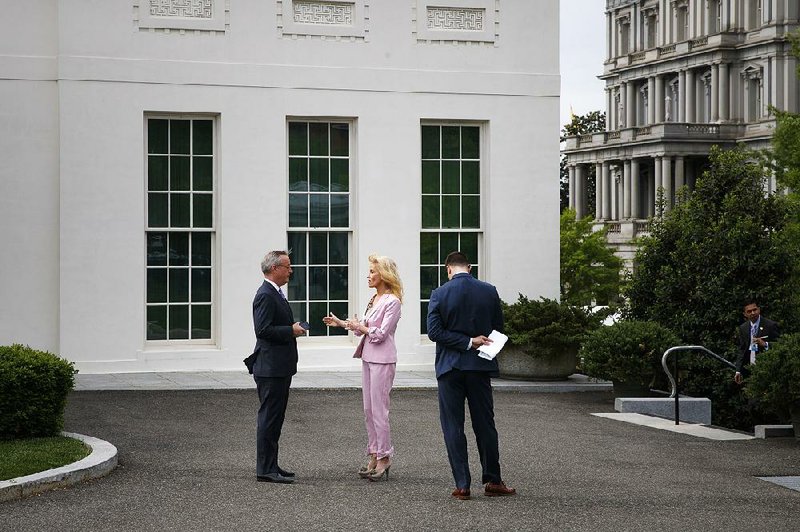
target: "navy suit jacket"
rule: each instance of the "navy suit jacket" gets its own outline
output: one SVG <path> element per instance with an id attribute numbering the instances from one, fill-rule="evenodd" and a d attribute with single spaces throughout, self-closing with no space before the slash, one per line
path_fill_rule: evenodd
<path id="1" fill-rule="evenodd" d="M 736 361 L 736 371 L 740 372 L 750 364 L 751 324 L 750 320 L 747 320 L 739 326 L 739 346 L 738 355 Z M 779 328 L 776 322 L 761 316 L 759 326 L 758 336 L 761 337 L 767 336 L 766 341 L 770 344 L 779 339 Z"/>
<path id="2" fill-rule="evenodd" d="M 493 376 L 498 375 L 498 365 L 496 359 L 490 361 L 478 356 L 478 350 L 469 348 L 471 338 L 480 335 L 488 336 L 493 329 L 503 332 L 503 315 L 499 296 L 495 287 L 488 283 L 478 280 L 466 273 L 460 273 L 453 276 L 451 280 L 432 292 L 428 308 L 427 325 L 429 339 L 436 343 L 436 354 L 435 367 L 437 379 L 453 369 L 488 372 Z"/>
<path id="3" fill-rule="evenodd" d="M 257 291 L 253 303 L 253 317 L 256 339 L 256 344 L 253 354 L 245 360 L 248 370 L 256 377 L 288 377 L 294 375 L 297 371 L 298 352 L 296 338 L 293 333 L 294 318 L 290 307 L 288 303 L 272 284 L 265 280 Z"/>

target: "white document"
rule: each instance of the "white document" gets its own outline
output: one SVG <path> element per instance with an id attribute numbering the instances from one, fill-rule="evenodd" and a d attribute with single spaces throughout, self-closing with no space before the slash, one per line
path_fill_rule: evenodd
<path id="1" fill-rule="evenodd" d="M 493 342 L 490 344 L 484 344 L 478 348 L 478 356 L 488 360 L 493 360 L 502 349 L 508 339 L 508 337 L 499 331 L 493 330 L 488 337 Z"/>

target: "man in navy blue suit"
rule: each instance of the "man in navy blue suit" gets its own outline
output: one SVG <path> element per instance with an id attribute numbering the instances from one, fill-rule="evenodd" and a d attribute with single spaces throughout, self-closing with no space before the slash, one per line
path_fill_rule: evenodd
<path id="1" fill-rule="evenodd" d="M 271 251 L 262 259 L 261 268 L 265 279 L 256 294 L 253 303 L 253 319 L 257 342 L 253 353 L 244 362 L 256 382 L 260 403 L 257 420 L 257 481 L 287 483 L 292 483 L 296 474 L 278 467 L 279 440 L 284 420 L 292 377 L 297 371 L 298 355 L 296 337 L 305 334 L 305 330 L 294 318 L 288 302 L 280 287 L 288 282 L 292 272 L 289 256 L 286 251 Z"/>
<path id="2" fill-rule="evenodd" d="M 515 495 L 516 491 L 506 486 L 500 473 L 498 433 L 495 427 L 491 378 L 499 373 L 496 359 L 488 360 L 478 356 L 477 348 L 492 341 L 488 337 L 492 330 L 503 331 L 503 315 L 499 296 L 494 286 L 476 279 L 470 274 L 471 267 L 466 256 L 460 252 L 452 252 L 446 257 L 445 264 L 449 281 L 431 293 L 427 319 L 428 337 L 437 344 L 435 366 L 438 388 L 440 419 L 448 455 L 456 486 L 451 496 L 463 500 L 469 499 L 471 479 L 468 462 L 466 438 L 464 433 L 465 415 L 464 403 L 468 403 L 482 468 L 482 481 L 486 496 L 502 496 Z"/>

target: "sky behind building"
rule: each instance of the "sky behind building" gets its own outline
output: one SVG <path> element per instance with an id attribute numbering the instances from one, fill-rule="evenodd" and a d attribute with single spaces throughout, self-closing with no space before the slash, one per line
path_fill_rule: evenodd
<path id="1" fill-rule="evenodd" d="M 605 32 L 605 0 L 560 0 L 560 64 L 561 82 L 560 125 L 566 124 L 570 119 L 570 107 L 577 116 L 596 110 L 605 111 L 604 83 L 596 77 L 602 73 L 606 47 Z"/>

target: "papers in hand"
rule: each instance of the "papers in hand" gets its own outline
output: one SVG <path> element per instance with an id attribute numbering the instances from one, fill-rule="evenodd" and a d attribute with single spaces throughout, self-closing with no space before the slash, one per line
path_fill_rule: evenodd
<path id="1" fill-rule="evenodd" d="M 478 348 L 478 356 L 488 360 L 493 360 L 502 349 L 508 339 L 508 337 L 499 331 L 493 330 L 488 338 L 493 341 L 492 343 L 483 345 Z"/>

